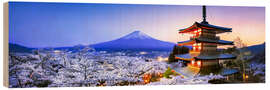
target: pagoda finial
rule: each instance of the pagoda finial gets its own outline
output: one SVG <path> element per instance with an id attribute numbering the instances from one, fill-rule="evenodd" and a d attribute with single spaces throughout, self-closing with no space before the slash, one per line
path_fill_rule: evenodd
<path id="1" fill-rule="evenodd" d="M 202 23 L 204 23 L 208 24 L 208 22 L 206 20 L 206 6 L 205 5 L 201 6 L 204 8 L 202 8 L 203 10 L 202 11 L 203 15 L 203 19 Z"/>

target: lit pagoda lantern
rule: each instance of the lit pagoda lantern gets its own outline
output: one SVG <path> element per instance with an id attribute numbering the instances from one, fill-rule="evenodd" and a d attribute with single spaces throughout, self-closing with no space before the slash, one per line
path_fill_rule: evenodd
<path id="1" fill-rule="evenodd" d="M 181 60 L 185 62 L 188 62 L 188 66 L 190 66 L 197 67 L 201 69 L 204 67 L 215 66 L 219 67 L 219 61 L 222 60 L 231 60 L 236 58 L 236 56 L 231 54 L 223 54 L 219 52 L 218 53 L 217 46 L 220 45 L 233 45 L 233 42 L 229 41 L 222 40 L 221 41 L 219 36 L 215 36 L 218 34 L 229 32 L 232 32 L 232 28 L 229 28 L 217 26 L 209 24 L 206 20 L 206 8 L 207 7 L 203 6 L 203 21 L 200 23 L 196 22 L 191 26 L 187 28 L 183 29 L 180 29 L 179 32 L 181 34 L 192 34 L 192 35 L 189 40 L 181 42 L 178 42 L 178 46 L 190 45 L 192 48 L 188 54 L 183 54 L 175 55 L 175 58 L 179 60 Z"/>

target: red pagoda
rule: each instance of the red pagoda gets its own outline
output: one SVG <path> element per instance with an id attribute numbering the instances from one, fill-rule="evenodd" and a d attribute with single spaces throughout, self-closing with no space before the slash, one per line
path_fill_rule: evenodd
<path id="1" fill-rule="evenodd" d="M 232 32 L 232 28 L 221 27 L 219 26 L 209 24 L 206 20 L 206 8 L 207 7 L 203 6 L 203 21 L 199 23 L 197 22 L 196 22 L 191 26 L 187 28 L 183 29 L 180 29 L 179 32 L 181 34 L 192 34 L 192 37 L 191 35 L 190 40 L 179 42 L 178 41 L 178 46 L 184 46 L 191 45 L 192 47 L 188 54 L 183 54 L 175 55 L 175 57 L 176 59 L 181 61 L 186 62 L 189 67 L 192 67 L 200 69 L 199 72 L 204 71 L 209 72 L 210 74 L 209 67 L 211 67 L 218 68 L 221 61 L 226 60 L 231 60 L 236 58 L 236 56 L 231 54 L 225 54 L 218 51 L 217 47 L 221 45 L 234 45 L 233 42 L 229 41 L 222 40 L 221 41 L 219 36 L 217 36 L 215 35 L 228 32 Z"/>

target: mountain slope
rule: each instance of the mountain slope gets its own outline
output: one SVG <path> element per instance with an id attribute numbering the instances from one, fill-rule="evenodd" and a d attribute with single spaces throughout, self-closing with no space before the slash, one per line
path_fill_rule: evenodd
<path id="1" fill-rule="evenodd" d="M 137 51 L 146 50 L 164 50 L 169 51 L 167 50 L 172 50 L 172 49 L 175 44 L 170 42 L 167 42 L 155 39 L 142 32 L 138 31 L 135 31 L 131 33 L 118 39 L 106 42 L 95 44 L 90 46 L 98 50 L 139 50 Z"/>
<path id="2" fill-rule="evenodd" d="M 29 48 L 21 45 L 10 43 L 9 44 L 9 52 L 15 52 L 19 53 L 17 52 L 22 53 L 31 53 L 33 49 L 34 48 Z"/>
<path id="3" fill-rule="evenodd" d="M 263 52 L 265 52 L 265 43 L 257 45 L 255 45 L 247 47 L 247 49 L 251 51 L 252 53 L 257 54 Z"/>
<path id="4" fill-rule="evenodd" d="M 266 64 L 265 63 L 265 54 L 266 56 L 265 51 L 265 43 L 257 45 L 255 45 L 247 47 L 247 49 L 251 51 L 254 56 L 254 57 L 250 59 L 253 64 L 260 63 Z"/>

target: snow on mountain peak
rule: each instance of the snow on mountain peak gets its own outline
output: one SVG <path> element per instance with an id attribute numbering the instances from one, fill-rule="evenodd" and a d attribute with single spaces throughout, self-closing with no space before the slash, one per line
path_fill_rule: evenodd
<path id="1" fill-rule="evenodd" d="M 122 39 L 151 39 L 153 38 L 144 33 L 140 31 L 135 31 L 123 37 Z"/>

